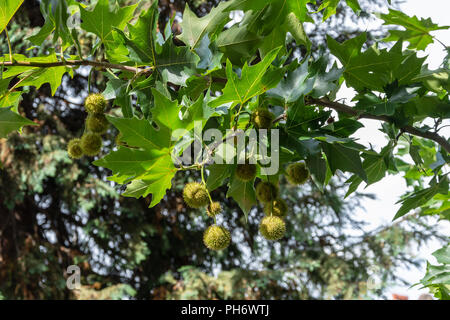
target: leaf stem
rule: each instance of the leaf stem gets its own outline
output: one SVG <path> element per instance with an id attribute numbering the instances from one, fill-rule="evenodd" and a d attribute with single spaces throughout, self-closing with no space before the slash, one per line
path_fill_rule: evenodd
<path id="1" fill-rule="evenodd" d="M 13 62 L 12 51 L 11 43 L 10 40 L 9 35 L 7 29 L 7 27 L 5 27 L 5 32 L 7 40 L 9 52 L 10 62 Z"/>

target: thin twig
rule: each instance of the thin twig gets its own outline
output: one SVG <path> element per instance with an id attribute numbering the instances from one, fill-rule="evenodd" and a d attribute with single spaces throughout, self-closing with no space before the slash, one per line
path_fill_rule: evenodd
<path id="1" fill-rule="evenodd" d="M 369 119 L 382 121 L 390 123 L 393 123 L 393 119 L 387 116 L 383 115 L 374 115 L 366 113 L 360 110 L 357 110 L 349 106 L 336 102 L 330 101 L 324 98 L 318 99 L 310 97 L 306 97 L 305 100 L 306 104 L 311 105 L 318 105 L 330 108 L 340 112 L 346 113 L 354 116 L 360 119 Z M 436 133 L 428 131 L 423 131 L 418 128 L 408 125 L 400 127 L 402 131 L 413 135 L 422 137 L 434 141 L 440 145 L 450 154 L 450 143 L 444 137 L 439 135 Z"/>
<path id="2" fill-rule="evenodd" d="M 152 73 L 154 68 L 150 67 L 145 69 L 139 68 L 118 64 L 114 64 L 102 61 L 78 60 L 63 60 L 65 61 L 46 62 L 20 61 L 0 62 L 0 65 L 9 66 L 25 66 L 45 68 L 51 67 L 66 66 L 89 66 L 98 67 L 104 69 L 108 68 L 113 69 L 126 71 L 134 73 L 148 74 Z"/>
<path id="3" fill-rule="evenodd" d="M 5 32 L 7 39 L 8 46 L 9 50 L 10 62 L 14 61 L 13 60 L 12 53 L 12 49 L 10 40 L 9 35 L 7 29 L 7 27 L 5 27 Z"/>

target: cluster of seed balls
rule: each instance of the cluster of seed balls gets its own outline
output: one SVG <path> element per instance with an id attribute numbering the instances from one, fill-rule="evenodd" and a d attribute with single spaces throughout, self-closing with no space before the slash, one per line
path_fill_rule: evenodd
<path id="1" fill-rule="evenodd" d="M 262 236 L 266 239 L 275 241 L 281 239 L 284 235 L 286 231 L 286 225 L 283 219 L 287 214 L 288 208 L 286 203 L 283 199 L 279 197 L 279 190 L 277 186 L 271 182 L 261 181 L 256 185 L 256 197 L 263 205 L 265 216 L 260 223 L 259 230 Z M 199 208 L 206 207 L 206 211 L 207 215 L 213 218 L 222 212 L 222 208 L 219 202 L 212 201 L 204 183 L 192 182 L 184 186 L 183 195 L 184 200 L 189 207 L 194 208 Z M 231 232 L 224 227 L 215 224 L 208 227 L 205 231 L 203 237 L 203 241 L 206 247 L 212 250 L 221 250 L 227 248 L 231 241 Z M 288 181 L 292 184 L 297 185 L 305 183 L 309 177 L 309 171 L 303 162 L 289 164 L 286 170 Z M 251 181 L 256 178 L 257 168 L 256 164 L 238 164 L 235 173 L 235 178 L 245 182 Z"/>
<path id="2" fill-rule="evenodd" d="M 199 208 L 206 207 L 206 211 L 209 217 L 214 217 L 222 212 L 221 203 L 212 201 L 204 184 L 197 182 L 192 182 L 185 185 L 183 192 L 183 198 L 187 205 L 192 208 Z M 203 237 L 203 241 L 206 247 L 212 250 L 222 250 L 229 246 L 231 239 L 231 233 L 224 227 L 213 224 L 205 230 Z"/>
<path id="3" fill-rule="evenodd" d="M 102 145 L 102 140 L 101 135 L 107 132 L 108 126 L 108 122 L 104 114 L 107 103 L 102 94 L 96 93 L 88 95 L 85 101 L 85 108 L 88 113 L 85 123 L 85 131 L 81 138 L 75 138 L 69 141 L 67 149 L 68 153 L 71 158 L 78 159 L 84 155 L 89 156 L 95 156 L 100 152 Z"/>

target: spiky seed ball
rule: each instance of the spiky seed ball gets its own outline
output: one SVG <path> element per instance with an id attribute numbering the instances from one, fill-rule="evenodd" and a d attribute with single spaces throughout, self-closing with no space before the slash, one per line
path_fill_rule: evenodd
<path id="1" fill-rule="evenodd" d="M 188 206 L 192 208 L 198 208 L 207 206 L 210 202 L 207 191 L 204 185 L 200 183 L 196 182 L 192 182 L 185 185 L 183 192 L 183 197 Z"/>
<path id="2" fill-rule="evenodd" d="M 90 114 L 89 114 L 86 120 L 86 126 L 89 131 L 100 134 L 104 134 L 107 130 L 108 128 L 108 124 L 109 124 L 104 114 L 100 114 L 92 113 Z"/>
<path id="3" fill-rule="evenodd" d="M 231 241 L 231 235 L 229 231 L 225 228 L 221 226 L 213 225 L 207 228 L 204 233 L 203 237 L 203 241 L 206 247 L 212 250 L 220 250 L 224 249 L 228 247 Z"/>
<path id="4" fill-rule="evenodd" d="M 106 101 L 102 94 L 98 93 L 89 94 L 85 101 L 85 107 L 88 113 L 95 113 L 99 114 L 103 113 L 106 107 Z"/>
<path id="5" fill-rule="evenodd" d="M 269 182 L 265 182 L 263 181 L 259 183 L 258 183 L 256 187 L 256 196 L 259 201 L 264 203 L 272 201 L 278 197 L 278 187 L 273 184 Z"/>
<path id="6" fill-rule="evenodd" d="M 286 230 L 286 225 L 282 218 L 275 216 L 265 216 L 261 221 L 259 228 L 259 230 L 261 234 L 265 239 L 270 240 L 278 240 L 282 238 L 285 234 Z"/>
<path id="7" fill-rule="evenodd" d="M 93 156 L 97 155 L 100 151 L 102 146 L 102 140 L 100 135 L 95 133 L 88 132 L 88 133 L 83 134 L 82 138 L 81 139 L 81 146 L 84 154 L 89 156 Z"/>
<path id="8" fill-rule="evenodd" d="M 82 157 L 83 155 L 83 150 L 81 146 L 81 139 L 77 138 L 70 140 L 67 147 L 67 151 L 70 157 L 76 159 L 78 159 Z"/>
<path id="9" fill-rule="evenodd" d="M 297 162 L 299 163 L 293 163 L 288 166 L 286 170 L 287 174 L 286 178 L 291 184 L 296 185 L 302 184 L 306 182 L 308 179 L 310 174 L 308 168 L 307 169 L 305 163 L 301 162 Z"/>
<path id="10" fill-rule="evenodd" d="M 220 202 L 213 202 L 209 204 L 207 208 L 207 212 L 208 216 L 213 217 L 221 213 L 222 212 L 222 208 Z"/>
<path id="11" fill-rule="evenodd" d="M 277 216 L 282 218 L 286 216 L 288 208 L 286 203 L 283 199 L 279 198 L 278 198 L 274 200 L 274 201 L 266 203 L 264 207 L 264 211 L 267 216 Z"/>
<path id="12" fill-rule="evenodd" d="M 257 168 L 255 164 L 238 164 L 235 171 L 236 177 L 240 180 L 245 182 L 253 180 L 256 176 L 256 174 Z"/>
<path id="13" fill-rule="evenodd" d="M 251 116 L 251 120 L 254 126 L 259 129 L 268 129 L 272 126 L 272 122 L 274 119 L 274 114 L 268 110 L 264 108 L 258 108 L 253 111 L 253 112 Z"/>

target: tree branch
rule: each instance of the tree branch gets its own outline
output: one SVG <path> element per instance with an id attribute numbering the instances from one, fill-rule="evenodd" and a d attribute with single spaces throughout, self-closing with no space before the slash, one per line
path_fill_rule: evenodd
<path id="1" fill-rule="evenodd" d="M 382 121 L 392 123 L 393 119 L 387 116 L 383 115 L 379 115 L 379 116 L 366 113 L 360 110 L 357 110 L 349 106 L 340 103 L 327 100 L 322 98 L 318 99 L 310 97 L 306 97 L 305 100 L 306 104 L 309 105 L 313 104 L 318 105 L 336 110 L 336 111 L 346 113 L 354 116 L 360 119 L 369 119 Z M 450 154 L 450 143 L 444 137 L 439 135 L 436 133 L 427 131 L 425 132 L 415 127 L 408 125 L 399 128 L 404 132 L 417 136 L 429 139 L 437 143 L 443 147 Z"/>
<path id="2" fill-rule="evenodd" d="M 63 60 L 65 61 L 47 62 L 40 62 L 24 61 L 2 62 L 1 61 L 0 66 L 25 66 L 45 68 L 51 67 L 66 66 L 90 66 L 97 67 L 105 69 L 107 68 L 121 70 L 136 73 L 148 74 L 152 73 L 154 68 L 152 67 L 144 69 L 129 66 L 118 64 L 114 64 L 106 62 L 99 61 L 81 60 Z"/>

